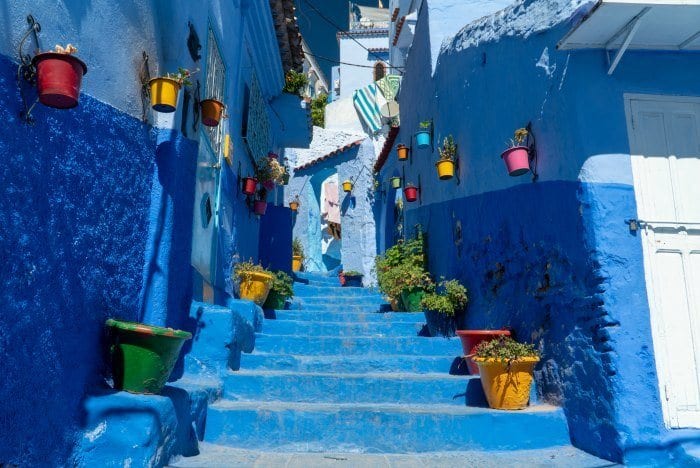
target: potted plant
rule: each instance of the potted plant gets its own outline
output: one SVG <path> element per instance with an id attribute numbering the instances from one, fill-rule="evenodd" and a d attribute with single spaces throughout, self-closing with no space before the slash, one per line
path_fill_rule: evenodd
<path id="1" fill-rule="evenodd" d="M 502 153 L 501 157 L 504 161 L 509 175 L 513 177 L 523 175 L 530 171 L 530 167 L 529 163 L 530 159 L 530 152 L 528 147 L 523 145 L 528 136 L 529 132 L 525 127 L 515 130 L 514 137 L 510 142 L 512 146 Z"/>
<path id="2" fill-rule="evenodd" d="M 505 336 L 510 336 L 511 332 L 508 330 L 456 330 L 456 334 L 460 339 L 465 360 L 467 364 L 470 375 L 479 375 L 479 369 L 472 357 L 475 353 L 478 345 L 483 342 L 493 340 Z"/>
<path id="3" fill-rule="evenodd" d="M 289 204 L 290 209 L 294 212 L 297 212 L 300 205 L 300 201 L 298 195 L 294 197 L 294 198 Z"/>
<path id="4" fill-rule="evenodd" d="M 202 122 L 205 126 L 216 127 L 219 123 L 221 119 L 226 117 L 224 114 L 224 104 L 218 100 L 210 98 L 200 101 L 200 106 L 202 118 Z"/>
<path id="5" fill-rule="evenodd" d="M 282 184 L 286 173 L 285 168 L 275 158 L 261 157 L 256 162 L 256 177 L 266 190 L 270 190 L 274 189 L 275 184 Z"/>
<path id="6" fill-rule="evenodd" d="M 401 293 L 404 287 L 403 280 L 404 274 L 402 270 L 406 265 L 422 268 L 425 263 L 423 234 L 419 231 L 417 237 L 405 241 L 401 240 L 394 245 L 386 250 L 383 255 L 380 255 L 375 258 L 375 270 L 379 289 L 387 299 L 392 306 L 392 310 L 396 311 L 401 309 L 406 310 L 406 308 L 401 301 Z"/>
<path id="7" fill-rule="evenodd" d="M 292 271 L 296 272 L 301 270 L 303 264 L 304 256 L 304 251 L 303 246 L 301 242 L 298 238 L 294 238 L 292 244 L 292 254 L 293 252 L 292 261 Z"/>
<path id="8" fill-rule="evenodd" d="M 509 337 L 501 337 L 495 340 L 481 343 L 477 348 L 474 360 L 479 367 L 481 383 L 490 407 L 494 409 L 523 409 L 528 406 L 534 368 L 539 359 L 539 353 L 532 344 L 520 343 Z"/>
<path id="9" fill-rule="evenodd" d="M 341 273 L 344 279 L 342 283 L 342 287 L 362 287 L 363 274 L 357 271 L 353 270 L 348 270 Z"/>
<path id="10" fill-rule="evenodd" d="M 420 129 L 416 134 L 416 139 L 418 148 L 426 148 L 431 146 L 431 132 L 432 122 L 429 120 L 425 121 L 421 121 L 419 125 Z"/>
<path id="11" fill-rule="evenodd" d="M 395 273 L 398 275 L 401 289 L 400 295 L 401 301 L 406 311 L 413 312 L 418 312 L 422 310 L 421 306 L 421 302 L 426 293 L 434 292 L 435 285 L 428 272 L 426 272 L 422 266 L 407 264 L 398 266 Z"/>
<path id="12" fill-rule="evenodd" d="M 441 281 L 437 291 L 429 293 L 424 296 L 421 303 L 426 319 L 427 326 L 431 336 L 443 336 L 450 337 L 455 336 L 455 318 L 456 314 L 462 312 L 468 303 L 467 289 L 455 279 L 447 281 Z"/>
<path id="13" fill-rule="evenodd" d="M 286 300 L 293 297 L 293 279 L 283 271 L 278 271 L 274 273 L 270 291 L 264 304 L 263 307 L 267 309 L 282 310 L 285 308 Z"/>
<path id="14" fill-rule="evenodd" d="M 391 186 L 393 189 L 397 189 L 401 188 L 401 178 L 397 176 L 395 177 L 391 177 L 390 182 L 391 182 Z"/>
<path id="15" fill-rule="evenodd" d="M 193 73 L 186 69 L 180 67 L 176 73 L 168 73 L 164 76 L 151 79 L 149 82 L 151 105 L 154 110 L 165 113 L 171 113 L 175 111 L 177 106 L 179 90 L 183 86 L 191 86 L 192 83 L 190 79 Z"/>
<path id="16" fill-rule="evenodd" d="M 253 202 L 253 211 L 255 215 L 262 216 L 266 214 L 267 203 L 266 199 L 267 193 L 265 188 L 261 188 L 257 193 L 257 198 Z"/>
<path id="17" fill-rule="evenodd" d="M 159 394 L 170 376 L 184 342 L 192 337 L 191 333 L 185 331 L 148 325 L 140 323 L 108 319 L 105 325 L 110 328 L 112 343 L 110 350 L 112 365 L 112 371 L 115 389 L 122 390 L 133 393 L 154 394 Z"/>
<path id="18" fill-rule="evenodd" d="M 285 80 L 285 84 L 283 88 L 283 91 L 291 94 L 295 94 L 301 97 L 305 87 L 308 85 L 308 79 L 306 74 L 298 72 L 294 70 L 290 70 L 286 73 Z"/>
<path id="19" fill-rule="evenodd" d="M 404 187 L 404 195 L 406 199 L 407 202 L 414 202 L 417 200 L 418 196 L 418 188 L 414 185 L 411 182 Z"/>
<path id="20" fill-rule="evenodd" d="M 353 182 L 349 180 L 345 180 L 342 184 L 342 185 L 344 192 L 348 193 L 352 192 L 353 186 L 354 186 Z"/>
<path id="21" fill-rule="evenodd" d="M 259 264 L 255 264 L 250 261 L 246 262 L 239 262 L 234 267 L 234 283 L 238 285 L 239 295 L 241 299 L 245 299 L 253 301 L 258 305 L 262 306 L 267 298 L 273 279 L 273 275 Z"/>
<path id="22" fill-rule="evenodd" d="M 452 135 L 449 135 L 444 138 L 442 146 L 439 149 L 440 158 L 436 164 L 438 175 L 440 180 L 446 180 L 450 179 L 454 176 L 455 168 L 455 163 L 457 148 L 457 146 Z"/>
<path id="23" fill-rule="evenodd" d="M 32 63 L 36 69 L 36 78 L 39 101 L 49 107 L 64 109 L 72 108 L 78 105 L 82 76 L 87 73 L 87 65 L 74 55 L 78 49 L 69 43 L 65 48 L 57 44 L 53 52 L 40 53 L 34 56 Z"/>
<path id="24" fill-rule="evenodd" d="M 398 160 L 403 161 L 408 159 L 409 153 L 409 148 L 403 144 L 399 144 L 397 147 L 397 152 Z"/>
<path id="25" fill-rule="evenodd" d="M 254 195 L 256 191 L 258 180 L 254 177 L 243 177 L 242 180 L 242 192 L 246 195 Z"/>

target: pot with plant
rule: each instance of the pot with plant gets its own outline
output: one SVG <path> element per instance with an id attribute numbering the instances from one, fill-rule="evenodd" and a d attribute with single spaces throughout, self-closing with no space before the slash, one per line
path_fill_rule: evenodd
<path id="1" fill-rule="evenodd" d="M 36 70 L 36 80 L 39 100 L 42 104 L 52 108 L 65 109 L 76 107 L 78 103 L 82 78 L 87 72 L 87 65 L 76 57 L 77 49 L 73 45 L 69 44 L 65 47 L 56 44 L 55 51 L 40 53 L 34 56 L 32 63 Z"/>
<path id="2" fill-rule="evenodd" d="M 205 99 L 200 102 L 201 115 L 203 125 L 211 127 L 216 127 L 222 118 L 225 118 L 224 111 L 225 106 L 222 102 L 216 99 Z"/>
<path id="3" fill-rule="evenodd" d="M 528 147 L 524 145 L 529 133 L 526 128 L 520 128 L 515 131 L 513 139 L 510 140 L 511 147 L 502 153 L 501 157 L 504 161 L 509 175 L 513 177 L 523 175 L 530 171 L 530 167 L 529 163 L 530 159 L 530 151 Z"/>
<path id="4" fill-rule="evenodd" d="M 444 138 L 442 146 L 438 149 L 440 157 L 436 165 L 438 175 L 440 180 L 449 180 L 454 176 L 455 170 L 455 165 L 457 149 L 457 146 L 452 135 L 449 135 Z"/>
<path id="5" fill-rule="evenodd" d="M 342 286 L 345 287 L 362 287 L 363 274 L 357 271 L 353 270 L 348 270 L 341 273 L 344 279 Z"/>
<path id="6" fill-rule="evenodd" d="M 285 76 L 285 83 L 283 89 L 284 92 L 297 95 L 301 97 L 303 93 L 305 88 L 308 84 L 308 77 L 303 73 L 298 72 L 294 70 L 289 70 Z"/>
<path id="7" fill-rule="evenodd" d="M 434 292 L 435 285 L 429 273 L 425 271 L 422 266 L 416 265 L 405 264 L 398 267 L 396 273 L 399 277 L 399 282 L 401 289 L 400 295 L 401 301 L 406 311 L 411 312 L 418 312 L 422 310 L 421 302 L 426 294 Z"/>
<path id="8" fill-rule="evenodd" d="M 480 343 L 497 339 L 500 337 L 511 336 L 511 332 L 505 329 L 499 330 L 456 330 L 456 334 L 460 339 L 464 356 L 468 367 L 469 373 L 472 375 L 479 375 L 479 369 L 477 365 L 473 360 L 471 356 L 475 353 L 477 348 Z"/>
<path id="9" fill-rule="evenodd" d="M 352 181 L 350 180 L 346 180 L 342 183 L 342 187 L 345 193 L 351 193 L 354 185 Z"/>
<path id="10" fill-rule="evenodd" d="M 508 410 L 523 409 L 528 406 L 533 375 L 535 365 L 540 361 L 539 353 L 532 344 L 520 343 L 509 337 L 501 337 L 494 340 L 482 343 L 477 347 L 474 359 L 479 368 L 481 382 L 490 408 Z"/>
<path id="11" fill-rule="evenodd" d="M 399 144 L 397 147 L 397 154 L 398 160 L 403 161 L 407 160 L 409 155 L 409 148 L 403 144 Z"/>
<path id="12" fill-rule="evenodd" d="M 414 184 L 410 183 L 404 187 L 404 195 L 407 202 L 415 202 L 418 198 L 418 189 Z"/>
<path id="13" fill-rule="evenodd" d="M 164 76 L 151 79 L 149 83 L 151 106 L 154 110 L 164 113 L 171 113 L 175 111 L 177 107 L 178 97 L 179 91 L 182 86 L 192 86 L 191 77 L 194 72 L 188 70 L 180 67 L 176 73 L 168 73 Z"/>
<path id="14" fill-rule="evenodd" d="M 289 207 L 292 211 L 293 212 L 297 212 L 299 208 L 300 204 L 299 196 L 297 194 L 289 203 Z"/>
<path id="15" fill-rule="evenodd" d="M 395 176 L 396 177 L 391 177 L 390 181 L 392 189 L 397 189 L 401 188 L 401 177 Z"/>
<path id="16" fill-rule="evenodd" d="M 401 301 L 401 293 L 404 287 L 403 282 L 403 269 L 407 265 L 422 268 L 425 263 L 424 248 L 424 240 L 422 232 L 418 231 L 416 237 L 405 241 L 401 239 L 394 245 L 386 250 L 383 255 L 380 255 L 375 258 L 375 270 L 379 289 L 389 302 L 393 311 L 403 310 L 407 310 Z"/>
<path id="17" fill-rule="evenodd" d="M 455 336 L 455 321 L 456 315 L 463 312 L 468 302 L 467 289 L 455 279 L 440 282 L 436 291 L 426 294 L 422 299 L 421 303 L 426 319 L 427 326 L 431 336 L 441 336 L 450 337 Z"/>
<path id="18" fill-rule="evenodd" d="M 293 297 L 293 279 L 283 271 L 278 271 L 274 273 L 271 286 L 270 291 L 264 303 L 263 308 L 267 309 L 280 310 L 285 309 L 287 299 Z"/>
<path id="19" fill-rule="evenodd" d="M 253 211 L 255 215 L 262 216 L 266 214 L 267 203 L 266 199 L 267 195 L 265 188 L 261 188 L 257 193 L 257 198 L 253 202 Z"/>
<path id="20" fill-rule="evenodd" d="M 303 265 L 304 255 L 304 250 L 303 245 L 298 238 L 294 238 L 292 244 L 292 271 L 296 272 L 301 270 Z"/>
<path id="21" fill-rule="evenodd" d="M 273 277 L 272 273 L 262 267 L 262 266 L 249 261 L 236 263 L 233 270 L 234 280 L 234 284 L 238 284 L 239 295 L 241 299 L 251 300 L 258 305 L 262 306 L 266 300 L 272 285 Z"/>
<path id="22" fill-rule="evenodd" d="M 416 139 L 418 148 L 426 148 L 431 146 L 432 126 L 432 121 L 428 120 L 420 122 L 419 126 L 419 130 L 416 134 Z"/>
<path id="23" fill-rule="evenodd" d="M 266 190 L 273 190 L 276 184 L 282 184 L 284 180 L 284 176 L 286 173 L 285 167 L 281 165 L 277 159 L 265 157 L 261 157 L 256 162 L 256 177 Z"/>
<path id="24" fill-rule="evenodd" d="M 242 180 L 242 192 L 246 195 L 254 195 L 256 191 L 258 180 L 254 177 L 243 177 Z"/>

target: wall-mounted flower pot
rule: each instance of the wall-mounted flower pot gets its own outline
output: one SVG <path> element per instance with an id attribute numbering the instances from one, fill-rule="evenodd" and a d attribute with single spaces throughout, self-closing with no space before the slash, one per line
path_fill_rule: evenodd
<path id="1" fill-rule="evenodd" d="M 397 189 L 401 188 L 401 178 L 399 177 L 393 177 L 389 180 L 391 181 L 391 186 L 393 189 Z"/>
<path id="2" fill-rule="evenodd" d="M 224 104 L 218 100 L 212 99 L 207 99 L 200 102 L 200 104 L 202 115 L 202 122 L 205 126 L 214 127 L 218 125 L 222 117 L 224 108 Z"/>
<path id="3" fill-rule="evenodd" d="M 290 209 L 294 212 L 297 212 L 299 207 L 299 202 L 293 201 L 289 203 L 289 205 Z"/>
<path id="4" fill-rule="evenodd" d="M 406 199 L 407 202 L 414 202 L 417 200 L 418 196 L 418 191 L 417 187 L 411 185 L 404 187 L 404 195 Z"/>
<path id="5" fill-rule="evenodd" d="M 257 184 L 258 182 L 256 178 L 250 177 L 245 177 L 241 180 L 243 181 L 243 186 L 242 190 L 244 194 L 249 195 L 254 195 L 256 190 Z"/>
<path id="6" fill-rule="evenodd" d="M 87 73 L 87 66 L 78 58 L 68 54 L 49 52 L 36 55 L 32 60 L 37 70 L 37 85 L 39 100 L 44 105 L 55 108 L 64 109 L 72 108 L 78 105 L 82 76 Z"/>
<path id="7" fill-rule="evenodd" d="M 346 287 L 362 287 L 362 285 L 363 275 L 353 275 L 351 276 L 347 275 L 343 275 L 343 276 L 345 280 L 343 285 L 341 286 Z"/>
<path id="8" fill-rule="evenodd" d="M 509 175 L 513 177 L 523 175 L 530 171 L 529 162 L 529 151 L 527 147 L 521 146 L 517 146 L 508 149 L 501 154 L 501 156 L 504 161 L 508 171 Z"/>
<path id="9" fill-rule="evenodd" d="M 476 352 L 476 348 L 481 342 L 496 339 L 500 336 L 510 336 L 511 334 L 509 330 L 457 330 L 456 333 L 459 337 L 461 341 L 464 356 L 468 356 L 472 355 Z M 479 371 L 478 367 L 471 357 L 466 357 L 465 360 L 467 364 L 470 374 L 474 375 L 478 375 Z"/>
<path id="10" fill-rule="evenodd" d="M 344 192 L 348 193 L 352 192 L 353 187 L 353 183 L 351 181 L 347 180 L 343 182 L 342 185 Z"/>
<path id="11" fill-rule="evenodd" d="M 398 160 L 403 161 L 408 159 L 409 153 L 409 148 L 403 144 L 399 144 L 397 147 L 397 152 Z"/>
<path id="12" fill-rule="evenodd" d="M 425 294 L 424 290 L 420 288 L 412 288 L 401 291 L 401 302 L 404 307 L 405 311 L 412 312 L 418 312 L 422 310 L 421 302 Z"/>
<path id="13" fill-rule="evenodd" d="M 265 215 L 267 206 L 267 202 L 265 201 L 259 200 L 255 200 L 253 206 L 253 208 L 254 214 L 262 216 L 263 215 Z"/>
<path id="14" fill-rule="evenodd" d="M 525 409 L 528 405 L 534 368 L 539 361 L 538 357 L 527 357 L 509 362 L 504 362 L 494 359 L 474 358 L 479 368 L 480 378 L 489 406 L 494 409 L 511 410 Z"/>
<path id="15" fill-rule="evenodd" d="M 149 82 L 151 101 L 151 105 L 154 110 L 164 113 L 172 113 L 177 109 L 178 95 L 180 88 L 180 84 L 173 79 L 162 77 L 151 79 Z"/>
<path id="16" fill-rule="evenodd" d="M 111 348 L 112 370 L 115 388 L 133 393 L 159 394 L 167 381 L 178 358 L 182 345 L 192 336 L 189 332 L 131 322 L 110 319 L 105 323 L 110 328 L 113 341 Z"/>
<path id="17" fill-rule="evenodd" d="M 278 154 L 277 154 L 273 152 L 269 152 L 268 154 L 268 158 L 273 159 L 278 159 Z"/>
<path id="18" fill-rule="evenodd" d="M 289 173 L 285 173 L 282 177 L 282 185 L 286 186 L 287 185 L 288 185 L 290 179 L 290 175 Z"/>
<path id="19" fill-rule="evenodd" d="M 245 274 L 245 278 L 240 281 L 239 294 L 241 299 L 250 300 L 261 306 L 265 303 L 271 287 L 273 279 L 273 277 L 269 274 L 261 272 L 250 272 Z"/>
<path id="20" fill-rule="evenodd" d="M 292 271 L 297 272 L 295 271 L 300 271 L 302 267 L 302 256 L 298 255 L 293 255 L 292 260 Z"/>
<path id="21" fill-rule="evenodd" d="M 455 170 L 455 164 L 453 160 L 439 160 L 436 164 L 438 175 L 440 180 L 446 180 L 450 179 L 454 176 Z"/>
<path id="22" fill-rule="evenodd" d="M 416 140 L 418 148 L 426 148 L 431 146 L 431 134 L 430 130 L 421 130 L 416 133 Z"/>
<path id="23" fill-rule="evenodd" d="M 268 295 L 263 305 L 263 309 L 284 310 L 286 306 L 286 297 L 279 294 L 273 290 L 271 290 Z"/>
<path id="24" fill-rule="evenodd" d="M 269 191 L 273 190 L 275 187 L 275 182 L 271 180 L 268 180 L 262 183 L 262 184 L 265 189 Z"/>
<path id="25" fill-rule="evenodd" d="M 451 337 L 455 337 L 455 320 L 453 316 L 446 315 L 437 311 L 428 310 L 424 310 L 424 314 L 426 319 L 426 323 L 431 336 L 436 337 L 436 336 Z"/>

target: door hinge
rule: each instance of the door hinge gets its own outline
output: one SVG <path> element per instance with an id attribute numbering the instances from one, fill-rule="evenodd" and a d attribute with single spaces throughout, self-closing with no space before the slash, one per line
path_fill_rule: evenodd
<path id="1" fill-rule="evenodd" d="M 668 389 L 668 385 L 665 384 L 664 386 L 664 390 L 666 402 L 670 400 L 669 395 Z"/>

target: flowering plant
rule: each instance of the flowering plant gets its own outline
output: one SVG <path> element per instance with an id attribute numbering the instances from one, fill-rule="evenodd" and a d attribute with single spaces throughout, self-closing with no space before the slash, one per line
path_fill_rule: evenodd
<path id="1" fill-rule="evenodd" d="M 184 86 L 191 86 L 192 84 L 190 79 L 192 75 L 198 72 L 198 69 L 193 71 L 180 67 L 178 67 L 178 71 L 175 73 L 166 73 L 165 78 L 167 78 L 176 81 L 179 85 Z"/>
<path id="2" fill-rule="evenodd" d="M 440 161 L 454 161 L 457 151 L 457 146 L 452 135 L 448 135 L 448 136 L 444 138 L 442 146 L 438 149 L 440 156 Z"/>
<path id="3" fill-rule="evenodd" d="M 279 184 L 283 184 L 287 170 L 276 159 L 265 156 L 257 160 L 256 178 L 263 183 L 268 181 L 272 181 Z"/>

